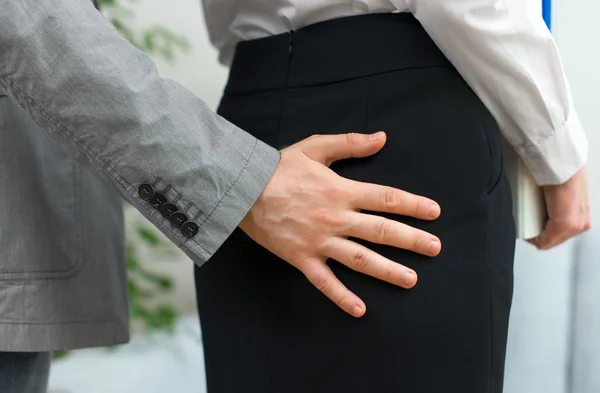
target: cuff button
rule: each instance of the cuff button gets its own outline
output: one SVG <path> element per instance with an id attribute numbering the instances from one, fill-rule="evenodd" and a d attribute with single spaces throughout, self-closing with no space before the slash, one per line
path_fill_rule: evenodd
<path id="1" fill-rule="evenodd" d="M 154 195 L 150 201 L 151 206 L 157 209 L 158 209 L 164 204 L 168 201 L 165 195 L 157 192 Z"/>
<path id="2" fill-rule="evenodd" d="M 142 184 L 139 188 L 138 190 L 138 194 L 142 200 L 147 201 L 149 201 L 154 195 L 154 191 L 153 187 L 149 184 Z"/>
<path id="3" fill-rule="evenodd" d="M 198 232 L 199 231 L 199 227 L 196 223 L 189 221 L 184 223 L 181 227 L 181 231 L 184 236 L 190 238 L 194 237 Z"/>
<path id="4" fill-rule="evenodd" d="M 177 228 L 180 228 L 188 219 L 188 218 L 184 213 L 180 212 L 174 212 L 169 218 L 171 225 Z"/>
<path id="5" fill-rule="evenodd" d="M 176 205 L 172 203 L 165 203 L 165 204 L 161 206 L 160 211 L 163 217 L 168 218 L 174 213 L 178 210 Z"/>

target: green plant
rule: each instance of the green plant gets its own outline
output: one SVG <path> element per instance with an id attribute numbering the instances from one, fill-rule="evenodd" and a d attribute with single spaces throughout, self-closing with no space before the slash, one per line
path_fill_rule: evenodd
<path id="1" fill-rule="evenodd" d="M 140 223 L 135 220 L 127 220 L 126 251 L 128 278 L 129 306 L 132 325 L 141 331 L 162 330 L 172 332 L 177 315 L 176 311 L 170 304 L 157 302 L 160 297 L 173 290 L 173 281 L 169 276 L 162 274 L 157 274 L 145 268 L 140 262 L 140 252 L 144 247 L 154 255 L 170 249 L 171 245 L 156 233 L 154 229 L 144 222 Z M 126 202 L 124 208 L 128 210 L 133 208 Z"/>
<path id="2" fill-rule="evenodd" d="M 127 1 L 119 0 L 99 0 L 100 7 L 105 17 L 110 21 L 120 34 L 140 49 L 150 54 L 162 57 L 164 59 L 171 62 L 175 60 L 178 51 L 187 51 L 189 48 L 189 43 L 185 38 L 170 31 L 160 26 L 153 26 L 140 30 L 133 28 L 131 24 L 135 16 L 134 12 L 126 6 Z M 128 2 L 138 2 L 140 0 L 130 0 Z"/>

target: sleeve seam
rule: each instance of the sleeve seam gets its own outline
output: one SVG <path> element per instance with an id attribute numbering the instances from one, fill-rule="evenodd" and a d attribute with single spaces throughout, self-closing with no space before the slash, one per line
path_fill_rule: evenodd
<path id="1" fill-rule="evenodd" d="M 522 150 L 529 149 L 536 147 L 555 137 L 556 137 L 557 133 L 555 128 L 550 134 L 544 136 L 538 140 L 534 142 L 524 142 L 516 145 L 517 148 Z M 563 127 L 568 123 L 564 122 L 562 126 Z"/>
<path id="2" fill-rule="evenodd" d="M 240 171 L 238 175 L 231 185 L 223 195 L 213 209 L 200 224 L 201 228 L 209 220 L 215 211 L 217 211 L 223 201 L 229 194 L 243 174 L 248 166 L 253 156 L 255 151 L 258 144 L 258 139 L 255 139 L 255 141 L 251 151 L 243 167 Z M 189 239 L 195 242 L 197 242 L 193 239 Z"/>

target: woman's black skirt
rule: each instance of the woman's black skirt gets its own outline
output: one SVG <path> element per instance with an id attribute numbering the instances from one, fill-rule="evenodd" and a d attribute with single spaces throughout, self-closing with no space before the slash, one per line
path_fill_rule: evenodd
<path id="1" fill-rule="evenodd" d="M 328 263 L 342 282 L 365 301 L 368 313 L 358 320 L 346 314 L 309 283 L 303 274 L 254 243 L 238 229 L 205 266 L 196 269 L 197 296 L 205 350 L 208 393 L 501 393 L 512 286 L 512 274 L 515 237 L 509 184 L 502 169 L 500 132 L 492 116 L 411 14 L 373 14 L 326 21 L 290 33 L 239 43 L 219 114 L 273 147 L 282 148 L 315 134 L 387 131 L 387 143 L 381 152 L 369 158 L 340 161 L 331 167 L 340 175 L 355 180 L 392 186 L 436 200 L 442 206 L 442 217 L 430 223 L 400 216 L 387 216 L 437 235 L 444 245 L 440 256 L 432 258 L 386 246 L 367 244 L 375 251 L 416 271 L 420 277 L 416 287 L 408 291 L 354 271 L 332 260 Z"/>

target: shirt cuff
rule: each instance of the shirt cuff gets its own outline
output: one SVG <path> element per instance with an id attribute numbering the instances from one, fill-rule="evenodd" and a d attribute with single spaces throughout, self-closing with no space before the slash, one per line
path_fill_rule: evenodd
<path id="1" fill-rule="evenodd" d="M 254 148 L 247 161 L 234 183 L 200 227 L 198 234 L 194 239 L 189 239 L 187 246 L 199 254 L 205 256 L 202 261 L 195 261 L 200 266 L 206 262 L 220 247 L 236 228 L 252 207 L 271 179 L 280 161 L 280 152 L 256 138 Z"/>
<path id="2" fill-rule="evenodd" d="M 569 118 L 564 124 L 548 137 L 536 144 L 519 145 L 515 149 L 529 169 L 537 184 L 541 186 L 563 184 L 579 171 L 586 163 L 588 156 L 588 141 L 576 111 L 571 109 Z"/>

